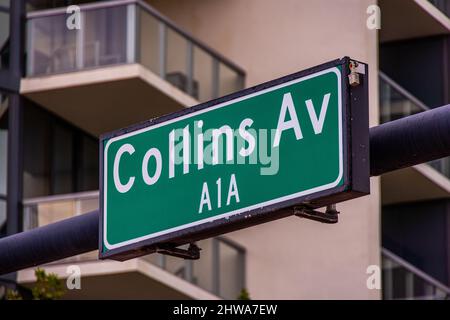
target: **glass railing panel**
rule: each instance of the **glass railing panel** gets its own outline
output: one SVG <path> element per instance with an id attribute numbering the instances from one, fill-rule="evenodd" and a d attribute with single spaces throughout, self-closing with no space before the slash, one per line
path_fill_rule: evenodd
<path id="1" fill-rule="evenodd" d="M 62 220 L 91 211 L 98 209 L 98 192 L 89 192 L 70 195 L 54 196 L 42 198 L 24 200 L 24 224 L 23 226 L 24 230 L 28 230 L 39 227 Z"/>
<path id="2" fill-rule="evenodd" d="M 130 7 L 122 5 L 120 6 L 84 11 L 81 16 L 82 17 L 81 30 L 76 31 L 81 33 L 77 50 L 81 47 L 82 53 L 79 57 L 78 69 L 89 68 L 112 65 L 127 63 L 127 24 L 128 10 L 134 9 L 134 5 Z"/>
<path id="3" fill-rule="evenodd" d="M 28 21 L 28 39 L 30 48 L 27 53 L 28 62 L 27 65 L 28 70 L 26 75 L 44 75 L 67 72 L 76 70 L 76 42 L 79 34 L 79 30 L 69 30 L 66 26 L 66 15 L 53 15 L 51 16 L 38 17 Z"/>
<path id="4" fill-rule="evenodd" d="M 409 99 L 406 95 L 402 93 L 398 90 L 390 83 L 388 78 L 384 76 L 380 76 L 380 122 L 383 123 L 395 120 L 414 114 L 427 110 L 424 106 L 415 103 Z"/>
<path id="5" fill-rule="evenodd" d="M 143 257 L 143 259 L 165 270 L 178 277 L 195 285 L 220 297 L 227 299 L 236 299 L 243 288 L 245 284 L 245 252 L 240 248 L 235 246 L 227 240 L 220 238 L 213 238 L 200 241 L 196 244 L 201 248 L 201 258 L 198 260 L 185 260 L 165 255 L 157 254 L 153 254 Z M 187 245 L 180 247 L 186 249 Z"/>
<path id="6" fill-rule="evenodd" d="M 139 7 L 138 14 L 139 14 L 138 33 L 138 59 L 141 64 L 156 74 L 161 75 L 164 71 L 162 67 L 164 51 L 162 53 L 163 39 L 164 25 L 153 16 L 143 9 Z"/>
<path id="7" fill-rule="evenodd" d="M 227 65 L 220 62 L 219 64 L 218 77 L 219 75 L 218 83 L 219 87 L 218 92 L 218 96 L 222 96 L 241 90 L 244 86 L 243 81 L 243 77 L 238 73 Z"/>
<path id="8" fill-rule="evenodd" d="M 136 5 L 118 5 L 113 7 L 85 10 L 80 10 L 80 28 L 68 29 L 67 24 L 67 13 L 59 13 L 28 18 L 27 24 L 27 75 L 31 76 L 55 74 L 75 71 L 97 67 L 126 63 L 128 58 L 128 46 L 136 40 L 128 38 L 136 36 L 129 31 L 131 22 L 129 11 L 134 9 Z"/>
<path id="9" fill-rule="evenodd" d="M 172 28 L 166 26 L 165 32 L 166 34 L 166 44 L 165 75 L 165 79 L 173 85 L 187 94 L 189 91 L 189 85 L 190 77 L 188 69 L 188 49 L 189 41 Z"/>
<path id="10" fill-rule="evenodd" d="M 186 265 L 190 262 L 187 260 L 181 259 L 176 257 L 165 255 L 161 255 L 160 258 L 162 262 L 157 262 L 157 264 L 165 270 L 174 275 L 183 279 L 189 279 L 190 275 L 189 273 L 189 269 Z M 184 246 L 178 247 L 182 249 L 187 249 L 188 245 Z"/>
<path id="11" fill-rule="evenodd" d="M 447 287 L 423 272 L 403 260 L 387 250 L 383 248 L 382 251 L 382 264 L 383 268 L 382 272 L 383 280 L 383 299 L 387 300 L 402 299 L 413 299 L 417 300 L 430 299 L 450 299 L 450 288 Z"/>
<path id="12" fill-rule="evenodd" d="M 214 242 L 212 239 L 208 239 L 197 242 L 198 246 L 202 249 L 200 255 L 201 253 L 201 258 L 193 262 L 192 275 L 192 279 L 193 283 L 206 290 L 213 293 L 217 294 L 214 279 L 217 275 L 213 272 L 218 272 L 218 270 L 214 271 L 216 267 L 213 258 L 215 249 L 213 243 Z"/>
<path id="13" fill-rule="evenodd" d="M 219 240 L 219 264 L 220 268 L 219 277 L 219 296 L 229 299 L 236 299 L 243 288 L 244 278 L 243 280 L 244 258 L 243 253 L 227 243 Z"/>
<path id="14" fill-rule="evenodd" d="M 215 98 L 214 90 L 213 85 L 214 87 L 215 80 L 213 80 L 214 73 L 213 72 L 213 57 L 204 50 L 197 46 L 193 46 L 193 77 L 191 91 L 191 95 L 195 98 L 200 101 L 206 101 Z"/>
<path id="15" fill-rule="evenodd" d="M 434 290 L 433 291 L 432 290 L 434 299 L 443 300 L 448 300 L 450 299 L 450 295 L 449 292 L 436 287 L 433 287 Z"/>
<path id="16" fill-rule="evenodd" d="M 450 178 L 450 157 L 446 157 L 448 158 L 444 158 L 428 162 L 429 165 L 439 172 L 446 176 Z"/>
<path id="17" fill-rule="evenodd" d="M 413 296 L 412 298 L 424 300 L 431 299 L 442 299 L 442 297 L 439 297 L 436 293 L 436 288 L 423 279 L 415 275 L 413 275 Z"/>

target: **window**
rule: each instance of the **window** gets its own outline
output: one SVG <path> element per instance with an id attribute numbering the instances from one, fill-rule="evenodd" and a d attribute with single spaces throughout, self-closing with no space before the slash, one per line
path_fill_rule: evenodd
<path id="1" fill-rule="evenodd" d="M 9 0 L 0 0 L 0 69 L 7 69 L 9 65 L 9 38 L 10 30 L 9 19 L 10 21 L 9 12 Z"/>
<path id="2" fill-rule="evenodd" d="M 89 191 L 98 189 L 98 140 L 29 101 L 25 101 L 24 113 L 24 198 L 30 198 L 50 195 Z"/>
<path id="3" fill-rule="evenodd" d="M 0 93 L 0 237 L 6 234 L 6 205 L 7 183 L 7 159 L 8 151 L 7 147 L 8 135 L 8 109 L 7 111 L 8 101 L 7 96 Z"/>

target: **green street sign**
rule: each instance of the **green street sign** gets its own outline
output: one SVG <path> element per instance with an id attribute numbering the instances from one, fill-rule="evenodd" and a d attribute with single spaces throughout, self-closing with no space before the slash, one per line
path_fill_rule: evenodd
<path id="1" fill-rule="evenodd" d="M 153 252 L 167 245 L 176 246 L 294 214 L 293 205 L 313 209 L 369 193 L 367 78 L 366 65 L 360 63 L 360 85 L 349 86 L 350 58 L 343 58 L 166 116 L 104 135 L 100 139 L 101 161 L 101 210 L 100 257 L 122 260 Z"/>

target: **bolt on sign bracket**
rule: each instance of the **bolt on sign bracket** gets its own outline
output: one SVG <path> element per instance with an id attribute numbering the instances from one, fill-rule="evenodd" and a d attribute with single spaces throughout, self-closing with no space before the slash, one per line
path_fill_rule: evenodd
<path id="1" fill-rule="evenodd" d="M 344 57 L 186 109 L 100 136 L 100 213 L 99 258 L 105 259 L 125 260 L 156 252 L 192 259 L 199 255 L 194 246 L 186 251 L 177 247 L 259 224 L 294 215 L 326 223 L 338 222 L 336 210 L 331 207 L 324 213 L 319 213 L 316 209 L 370 194 L 369 172 L 368 69 L 366 64 Z M 348 82 L 351 71 L 357 75 L 358 84 Z M 207 157 L 212 149 L 212 161 Z M 265 151 L 266 157 L 260 158 Z"/>

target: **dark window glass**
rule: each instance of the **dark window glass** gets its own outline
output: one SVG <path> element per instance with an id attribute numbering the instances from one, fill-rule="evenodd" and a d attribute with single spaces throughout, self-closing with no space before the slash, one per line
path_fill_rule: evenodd
<path id="1" fill-rule="evenodd" d="M 52 128 L 51 137 L 52 141 L 51 164 L 50 168 L 51 168 L 52 193 L 59 194 L 69 193 L 74 191 L 77 189 L 74 183 L 74 168 L 76 165 L 73 158 L 74 150 L 74 136 L 76 133 L 68 127 L 58 123 L 54 123 Z"/>
<path id="2" fill-rule="evenodd" d="M 9 62 L 9 39 L 10 33 L 9 16 L 9 12 L 6 6 L 2 5 L 6 2 L 1 0 L 0 1 L 0 69 L 4 69 L 8 68 Z"/>
<path id="3" fill-rule="evenodd" d="M 71 193 L 98 189 L 98 140 L 43 109 L 27 101 L 24 114 L 24 198 Z"/>
<path id="4" fill-rule="evenodd" d="M 8 152 L 7 148 L 8 128 L 8 112 L 7 108 L 8 104 L 8 100 L 6 95 L 0 95 L 0 195 L 6 195 L 7 175 L 7 156 Z"/>
<path id="5" fill-rule="evenodd" d="M 49 157 L 51 148 L 50 143 L 50 124 L 49 117 L 38 109 L 27 104 L 24 113 L 24 145 L 23 149 L 24 155 L 24 198 L 47 195 L 51 193 L 50 186 L 50 161 Z"/>
<path id="6" fill-rule="evenodd" d="M 8 152 L 7 148 L 8 128 L 8 101 L 7 96 L 0 93 L 0 237 L 6 235 L 6 204 L 7 182 L 7 156 Z"/>
<path id="7" fill-rule="evenodd" d="M 2 197 L 0 197 L 0 237 L 2 237 L 6 235 L 6 199 Z"/>
<path id="8" fill-rule="evenodd" d="M 83 136 L 81 137 L 80 150 L 78 160 L 78 171 L 77 173 L 78 177 L 77 179 L 80 190 L 92 190 L 98 188 L 99 164 L 99 160 L 98 145 L 96 140 L 94 144 L 91 137 Z"/>

